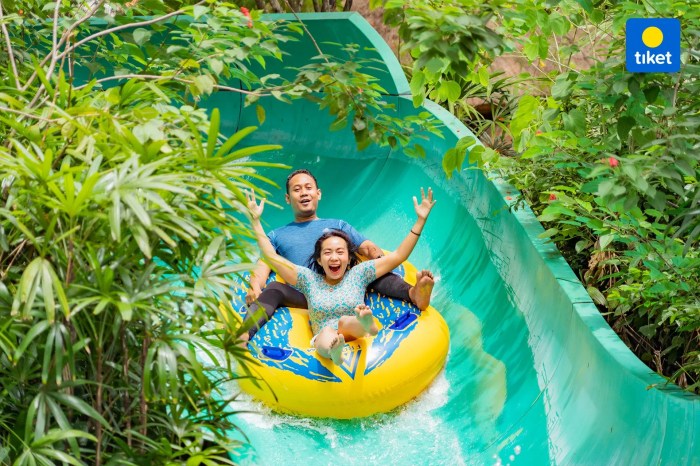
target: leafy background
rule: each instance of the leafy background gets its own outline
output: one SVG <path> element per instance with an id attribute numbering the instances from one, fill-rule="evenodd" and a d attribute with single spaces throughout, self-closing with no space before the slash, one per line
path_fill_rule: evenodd
<path id="1" fill-rule="evenodd" d="M 241 213 L 242 190 L 253 189 L 263 195 L 270 182 L 259 177 L 246 157 L 274 146 L 237 147 L 254 128 L 244 129 L 227 139 L 219 135 L 219 117 L 197 108 L 200 98 L 220 89 L 246 93 L 248 106 L 263 98 L 310 98 L 337 118 L 331 129 L 353 131 L 360 150 L 372 143 L 403 146 L 408 154 L 420 158 L 425 152 L 413 136 L 421 130 L 437 131 L 432 121 L 389 119 L 379 88 L 349 45 L 338 60 L 323 53 L 289 79 L 253 72 L 254 65 L 281 58 L 277 44 L 304 33 L 298 24 L 260 21 L 261 11 L 339 10 L 353 7 L 352 2 L 190 2 L 149 0 L 46 3 L 10 0 L 1 5 L 0 149 L 0 462 L 9 464 L 232 463 L 238 445 L 227 438 L 233 406 L 220 387 L 233 376 L 231 364 L 245 365 L 246 355 L 237 344 L 240 327 L 222 307 L 235 275 L 249 268 L 248 230 Z M 700 391 L 700 310 L 697 287 L 700 271 L 697 247 L 700 230 L 698 69 L 699 11 L 686 2 L 494 0 L 427 1 L 371 1 L 369 6 L 382 9 L 385 24 L 396 29 L 416 105 L 428 96 L 468 123 L 484 144 L 466 138 L 443 156 L 446 177 L 460 169 L 481 169 L 516 186 L 547 227 L 545 235 L 556 242 L 613 328 L 648 365 L 684 388 Z M 630 74 L 623 64 L 624 20 L 631 16 L 660 16 L 681 18 L 683 57 L 681 72 L 672 74 Z M 513 76 L 494 71 L 493 62 L 504 55 L 530 62 L 532 71 Z M 222 348 L 208 363 L 195 359 L 195 349 Z M 226 87 L 229 78 L 241 79 L 244 90 Z"/>

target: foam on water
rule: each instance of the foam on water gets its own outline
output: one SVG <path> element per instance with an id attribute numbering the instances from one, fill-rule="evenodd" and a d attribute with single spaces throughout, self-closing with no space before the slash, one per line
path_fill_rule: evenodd
<path id="1" fill-rule="evenodd" d="M 242 450 L 235 462 L 245 465 L 307 464 L 311 461 L 326 464 L 336 460 L 380 464 L 480 465 L 496 463 L 492 457 L 493 451 L 485 458 L 483 447 L 493 435 L 495 428 L 494 421 L 502 409 L 501 398 L 503 390 L 501 377 L 492 375 L 503 373 L 502 363 L 486 356 L 481 347 L 480 338 L 474 338 L 473 333 L 480 333 L 480 326 L 473 319 L 473 315 L 462 309 L 460 313 L 460 323 L 469 328 L 472 335 L 458 345 L 458 351 L 449 355 L 446 367 L 426 390 L 414 400 L 391 412 L 361 419 L 343 420 L 305 418 L 277 413 L 244 393 L 237 396 L 232 409 L 238 412 L 234 421 L 246 435 L 249 445 Z M 239 394 L 240 390 L 234 381 L 224 386 L 224 396 Z M 464 392 L 464 386 L 473 386 L 479 392 L 456 398 L 454 394 Z M 198 356 L 203 362 L 216 365 L 209 356 L 200 351 Z M 219 350 L 211 349 L 213 357 L 221 362 L 225 356 Z M 506 453 L 501 445 L 499 453 Z M 465 363 L 470 370 L 464 370 Z"/>
<path id="2" fill-rule="evenodd" d="M 430 387 L 414 400 L 391 413 L 377 415 L 362 419 L 350 420 L 312 419 L 276 413 L 260 403 L 247 397 L 236 403 L 235 408 L 252 412 L 237 415 L 236 419 L 249 437 L 251 445 L 256 451 L 251 458 L 241 458 L 243 464 L 304 464 L 311 459 L 310 454 L 317 460 L 330 455 L 336 460 L 370 463 L 399 464 L 421 464 L 426 454 L 436 460 L 441 457 L 441 461 L 432 464 L 465 464 L 461 458 L 458 435 L 446 432 L 444 424 L 434 411 L 446 405 L 450 386 L 443 370 Z"/>

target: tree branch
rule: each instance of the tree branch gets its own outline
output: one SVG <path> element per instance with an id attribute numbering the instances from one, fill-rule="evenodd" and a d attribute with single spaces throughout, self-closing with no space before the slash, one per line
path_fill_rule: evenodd
<path id="1" fill-rule="evenodd" d="M 321 49 L 314 37 L 313 37 L 303 21 L 301 19 L 296 12 L 295 13 L 289 4 L 288 0 L 284 0 L 286 5 L 291 9 L 292 9 L 292 13 L 300 24 L 311 41 L 317 51 L 324 59 L 328 63 L 330 63 L 328 59 Z M 324 8 L 327 3 L 327 0 L 323 0 Z M 326 9 L 322 11 L 327 11 Z"/>
<path id="2" fill-rule="evenodd" d="M 101 31 L 91 35 L 79 41 L 72 46 L 66 48 L 58 58 L 65 56 L 84 44 L 89 42 L 99 37 L 111 34 L 122 30 L 151 25 L 181 14 L 185 12 L 185 8 L 173 12 L 163 16 L 136 23 L 125 24 Z M 190 6 L 196 6 L 204 4 L 206 0 L 202 0 Z"/>
<path id="3" fill-rule="evenodd" d="M 2 4 L 0 1 L 0 27 L 4 36 L 6 44 L 8 55 L 14 78 L 15 82 L 15 87 L 19 90 L 21 87 L 17 69 L 14 57 L 14 54 L 10 37 L 5 24 L 3 20 L 4 16 L 2 8 Z"/>
<path id="4" fill-rule="evenodd" d="M 52 42 L 53 46 L 51 52 L 51 54 L 55 56 L 56 50 L 57 52 L 58 18 L 59 10 L 62 2 L 57 1 L 54 10 L 53 20 L 52 35 Z"/>
<path id="5" fill-rule="evenodd" d="M 63 34 L 58 44 L 58 47 L 62 46 L 65 41 L 69 40 L 70 36 L 75 29 L 81 24 L 86 21 L 90 19 L 96 12 L 105 2 L 105 0 L 100 0 L 79 20 L 74 23 L 69 27 L 66 30 Z"/>
<path id="6" fill-rule="evenodd" d="M 284 10 L 280 4 L 277 0 L 270 0 L 270 3 L 274 11 L 275 12 L 280 13 L 284 13 Z"/>
<path id="7" fill-rule="evenodd" d="M 1 106 L 0 107 L 0 111 L 5 111 L 11 113 L 12 113 L 23 116 L 29 118 L 37 120 L 49 122 L 54 122 L 59 120 L 55 119 L 51 119 L 42 117 L 28 113 L 13 109 Z"/>
<path id="8" fill-rule="evenodd" d="M 173 76 L 151 75 L 137 74 L 124 74 L 126 75 L 112 76 L 100 79 L 95 81 L 96 83 L 100 83 L 117 80 L 128 79 L 139 79 L 164 80 L 169 80 L 187 84 L 194 84 L 194 81 L 182 78 L 178 78 Z M 212 86 L 218 90 L 222 90 L 236 92 L 248 95 L 266 96 L 271 94 L 266 93 L 262 94 L 260 92 L 252 91 L 247 91 L 242 89 L 215 84 Z M 75 87 L 75 90 L 79 90 L 87 86 L 89 84 L 85 84 L 80 86 Z"/>
<path id="9" fill-rule="evenodd" d="M 126 338 L 124 321 L 120 326 L 120 336 L 122 352 L 126 359 L 124 362 L 122 367 L 124 380 L 129 381 L 129 369 L 130 361 Z M 131 432 L 132 428 L 131 417 L 126 415 L 126 423 L 127 445 L 132 448 L 132 436 Z M 131 408 L 131 399 L 128 390 L 123 391 L 123 405 L 124 413 L 128 413 Z"/>
<path id="10" fill-rule="evenodd" d="M 87 12 L 85 16 L 72 25 L 63 33 L 61 38 L 58 42 L 56 49 L 61 47 L 66 40 L 70 35 L 75 28 L 90 18 L 105 1 L 106 0 L 101 0 L 96 4 L 95 4 L 91 10 Z M 31 85 L 37 76 L 36 70 L 30 77 L 26 83 L 21 90 L 27 90 Z M 39 66 L 41 67 L 45 66 L 48 60 L 52 58 L 54 54 L 54 50 L 52 50 L 41 62 Z"/>
<path id="11" fill-rule="evenodd" d="M 99 415 L 103 415 L 103 354 L 101 345 L 97 345 L 96 348 L 97 353 L 96 374 L 96 380 L 97 388 L 96 399 L 93 407 Z M 94 422 L 96 437 L 97 438 L 95 455 L 95 463 L 97 466 L 101 465 L 102 457 L 103 427 L 99 421 L 95 420 Z"/>
<path id="12" fill-rule="evenodd" d="M 139 404 L 140 419 L 139 420 L 140 425 L 139 432 L 145 438 L 148 430 L 147 419 L 148 406 L 146 398 L 146 386 L 142 378 L 141 383 L 141 386 Z M 146 370 L 151 370 L 146 368 L 145 365 L 148 349 L 150 345 L 150 338 L 147 334 L 143 340 L 140 362 L 142 377 Z M 145 441 L 142 441 L 141 447 L 142 451 L 145 451 Z"/>

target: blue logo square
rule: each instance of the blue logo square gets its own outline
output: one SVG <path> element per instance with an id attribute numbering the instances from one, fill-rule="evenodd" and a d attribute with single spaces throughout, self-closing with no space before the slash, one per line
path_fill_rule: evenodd
<path id="1" fill-rule="evenodd" d="M 642 73 L 651 72 L 678 72 L 680 68 L 680 20 L 673 18 L 629 18 L 626 23 L 626 67 L 629 72 L 638 72 Z"/>

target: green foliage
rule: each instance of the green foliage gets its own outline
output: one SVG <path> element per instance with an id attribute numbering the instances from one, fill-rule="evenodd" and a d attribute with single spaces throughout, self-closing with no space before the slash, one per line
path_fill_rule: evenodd
<path id="1" fill-rule="evenodd" d="M 653 3 L 630 1 L 593 3 L 586 1 L 547 2 L 519 0 L 484 3 L 471 0 L 429 2 L 382 2 L 388 24 L 398 24 L 404 48 L 414 56 L 411 87 L 417 105 L 427 96 L 442 103 L 472 128 L 489 149 L 472 146 L 468 158 L 461 153 L 475 141 L 463 141 L 443 159 L 443 167 L 448 174 L 465 163 L 500 175 L 518 188 L 548 228 L 543 236 L 556 241 L 613 327 L 643 361 L 681 386 L 700 393 L 700 367 L 697 349 L 700 345 L 700 298 L 695 285 L 700 277 L 697 249 L 700 236 L 700 138 L 699 63 L 700 13 L 690 3 L 674 0 Z M 627 17 L 680 17 L 682 29 L 682 65 L 680 73 L 629 74 L 624 68 L 624 28 Z M 486 69 L 504 50 L 529 62 L 541 72 L 504 80 Z M 488 112 L 476 112 L 475 102 L 484 101 Z"/>
<path id="2" fill-rule="evenodd" d="M 656 6 L 660 16 L 680 16 L 685 31 L 682 46 L 687 50 L 681 72 L 676 74 L 634 74 L 626 72 L 620 57 L 605 51 L 591 68 L 583 71 L 569 70 L 553 79 L 550 99 L 523 98 L 511 127 L 516 147 L 527 162 L 510 173 L 534 204 L 544 207 L 540 220 L 553 223 L 547 235 L 558 241 L 576 245 L 576 252 L 589 258 L 582 276 L 597 302 L 607 307 L 611 324 L 644 361 L 682 386 L 698 391 L 700 379 L 696 349 L 700 343 L 699 297 L 694 285 L 700 277 L 697 253 L 697 201 L 700 197 L 700 167 L 698 101 L 698 38 L 693 32 L 700 28 L 700 19 L 689 6 L 669 4 Z M 624 21 L 631 4 L 624 4 L 575 13 L 596 23 L 610 31 L 610 37 L 601 39 L 609 50 L 624 50 Z M 557 58 L 563 63 L 571 50 Z M 553 194 L 556 198 L 550 201 L 545 194 Z"/>
<path id="3" fill-rule="evenodd" d="M 214 458 L 235 447 L 223 434 L 232 427 L 226 416 L 232 412 L 222 402 L 221 381 L 211 375 L 222 370 L 200 363 L 194 349 L 234 344 L 236 327 L 215 329 L 204 324 L 222 320 L 218 303 L 227 296 L 231 275 L 244 267 L 229 262 L 240 262 L 247 252 L 234 240 L 248 232 L 234 217 L 222 223 L 223 207 L 235 204 L 250 172 L 242 150 L 215 154 L 217 114 L 210 125 L 203 111 L 174 106 L 148 83 L 132 81 L 101 93 L 89 88 L 74 94 L 70 112 L 47 112 L 39 123 L 42 139 L 34 141 L 29 131 L 18 131 L 0 151 L 0 176 L 3 180 L 0 263 L 3 271 L 0 325 L 4 329 L 0 357 L 3 381 L 2 412 L 17 422 L 1 430 L 0 435 L 18 465 L 45 458 L 69 462 L 100 462 L 100 454 L 134 460 L 143 454 L 143 464 L 197 452 Z M 168 453 L 147 438 L 168 439 Z M 216 442 L 218 448 L 203 454 L 204 439 Z M 223 353 L 227 360 L 218 361 L 218 367 L 231 366 L 231 353 Z M 204 142 L 200 130 L 209 127 L 209 142 Z M 158 120 L 150 119 L 149 108 L 158 114 Z M 195 265 L 200 271 L 197 277 L 192 274 Z"/>
<path id="4" fill-rule="evenodd" d="M 2 382 L 0 438 L 9 461 L 21 464 L 40 462 L 99 463 L 106 460 L 153 464 L 198 455 L 215 462 L 229 463 L 226 454 L 237 446 L 224 434 L 233 428 L 224 382 L 233 376 L 226 368 L 243 354 L 234 349 L 237 324 L 211 326 L 210 322 L 224 322 L 218 302 L 227 302 L 233 275 L 246 268 L 247 250 L 239 239 L 249 234 L 243 222 L 225 214 L 225 209 L 240 207 L 241 189 L 253 187 L 246 178 L 254 172 L 246 158 L 252 148 L 239 150 L 218 137 L 218 113 L 209 121 L 205 113 L 187 106 L 177 107 L 150 83 L 133 81 L 98 93 L 92 86 L 73 93 L 68 108 L 36 111 L 41 138 L 34 138 L 31 127 L 15 126 L 6 146 L 0 147 L 0 177 L 3 181 L 0 232 L 2 281 L 0 285 L 0 361 Z M 216 347 L 230 349 L 212 363 L 199 362 L 194 352 Z"/>
<path id="5" fill-rule="evenodd" d="M 490 22 L 494 17 L 494 12 L 500 2 L 483 3 L 455 1 L 443 1 L 436 3 L 417 1 L 402 2 L 394 1 L 383 1 L 385 23 L 399 28 L 399 33 L 403 40 L 402 51 L 408 52 L 414 60 L 412 66 L 411 88 L 415 106 L 420 105 L 426 96 L 437 102 L 447 101 L 451 103 L 459 99 L 461 83 L 465 74 L 478 70 L 480 63 L 503 52 L 504 46 L 501 36 L 492 29 Z"/>
<path id="6" fill-rule="evenodd" d="M 240 442 L 231 439 L 236 394 L 229 388 L 234 363 L 245 369 L 246 355 L 238 345 L 239 326 L 226 307 L 236 275 L 250 267 L 249 232 L 241 212 L 244 188 L 263 191 L 250 180 L 262 182 L 249 156 L 278 146 L 240 146 L 241 140 L 255 129 L 250 127 L 228 137 L 221 136 L 218 111 L 210 116 L 186 102 L 211 91 L 226 72 L 255 81 L 238 55 L 226 53 L 222 44 L 238 36 L 252 37 L 248 27 L 231 25 L 217 29 L 212 21 L 241 22 L 241 14 L 223 8 L 208 11 L 207 32 L 190 21 L 170 24 L 169 34 L 179 34 L 190 61 L 208 66 L 185 66 L 179 49 L 152 57 L 136 54 L 137 46 L 150 47 L 164 30 L 124 27 L 126 18 L 104 18 L 117 29 L 100 37 L 88 27 L 90 12 L 67 5 L 15 5 L 17 13 L 0 19 L 8 29 L 12 53 L 1 54 L 2 66 L 13 71 L 3 75 L 0 91 L 0 307 L 0 460 L 1 464 L 163 464 L 187 460 L 228 465 Z M 250 43 L 253 55 L 280 56 L 260 29 Z M 92 52 L 94 68 L 86 71 L 76 65 Z M 134 77 L 109 80 L 114 69 Z M 59 22 L 44 23 L 45 11 L 60 18 Z M 196 16 L 206 12 L 196 5 L 185 10 Z M 90 73 L 97 73 L 92 82 L 76 85 Z M 210 354 L 208 361 L 200 360 L 197 354 Z"/>
<path id="7" fill-rule="evenodd" d="M 385 100 L 386 91 L 378 84 L 377 78 L 362 71 L 376 65 L 372 60 L 356 58 L 359 46 L 351 44 L 341 48 L 348 56 L 343 59 L 321 55 L 315 57 L 312 62 L 299 68 L 296 83 L 297 89 L 305 89 L 303 96 L 318 103 L 320 109 L 327 109 L 335 118 L 329 129 L 340 130 L 350 125 L 359 150 L 363 150 L 374 142 L 393 147 L 402 146 L 406 154 L 425 157 L 425 150 L 415 141 L 426 138 L 424 132 L 439 133 L 437 122 L 429 113 L 424 112 L 419 115 L 397 118 L 395 106 Z M 320 91 L 310 95 L 307 90 Z M 303 95 L 299 90 L 291 95 Z"/>

